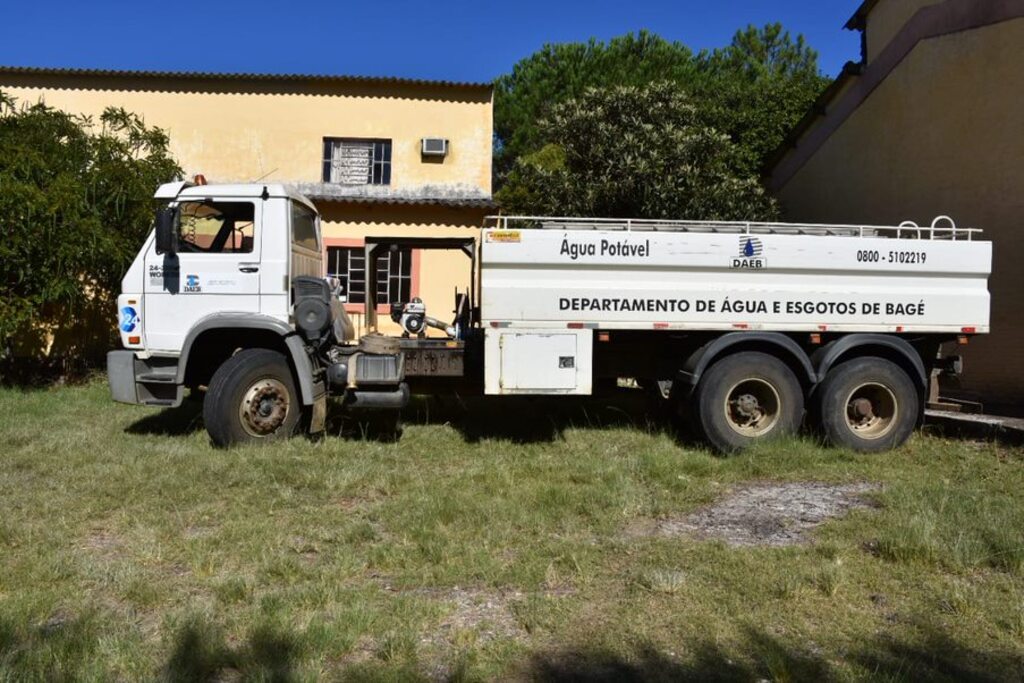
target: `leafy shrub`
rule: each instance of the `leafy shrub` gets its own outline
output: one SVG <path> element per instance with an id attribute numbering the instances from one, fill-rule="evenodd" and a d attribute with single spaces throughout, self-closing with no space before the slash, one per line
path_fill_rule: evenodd
<path id="1" fill-rule="evenodd" d="M 122 276 L 151 226 L 154 206 L 152 195 L 156 186 L 181 176 L 182 171 L 169 152 L 166 132 L 146 125 L 141 118 L 120 108 L 108 108 L 95 123 L 91 118 L 63 112 L 42 104 L 21 105 L 0 93 L 0 291 L 0 356 L 4 380 L 23 378 L 49 366 L 65 372 L 96 362 L 111 344 L 116 330 L 114 300 Z"/>

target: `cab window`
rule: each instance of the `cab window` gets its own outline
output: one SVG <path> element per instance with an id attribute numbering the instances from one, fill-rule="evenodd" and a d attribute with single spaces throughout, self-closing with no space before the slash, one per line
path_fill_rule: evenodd
<path id="1" fill-rule="evenodd" d="M 184 253 L 249 253 L 253 252 L 254 234 L 254 204 L 247 202 L 183 202 L 178 205 L 179 243 L 178 251 Z"/>
<path id="2" fill-rule="evenodd" d="M 293 244 L 314 251 L 319 251 L 316 226 L 316 214 L 297 202 L 291 202 L 291 219 Z"/>

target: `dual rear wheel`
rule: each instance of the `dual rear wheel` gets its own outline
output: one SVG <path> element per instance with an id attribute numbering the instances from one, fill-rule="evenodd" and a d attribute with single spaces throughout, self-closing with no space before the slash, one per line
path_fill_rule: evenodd
<path id="1" fill-rule="evenodd" d="M 862 452 L 880 452 L 897 448 L 909 438 L 917 423 L 920 407 L 920 399 L 916 388 L 906 372 L 896 364 L 882 358 L 864 357 L 848 361 L 831 370 L 815 392 L 815 410 L 813 418 L 830 444 Z"/>
<path id="2" fill-rule="evenodd" d="M 797 433 L 805 417 L 805 391 L 792 369 L 776 357 L 764 353 L 751 351 L 733 354 L 716 362 L 704 373 L 691 398 L 690 407 L 694 421 L 700 432 L 713 447 L 724 453 L 735 452 L 762 442 Z M 810 397 L 810 421 L 830 444 L 863 452 L 878 452 L 893 449 L 904 443 L 916 426 L 919 409 L 918 393 L 912 381 L 899 366 L 883 358 L 865 357 L 851 360 L 834 367 Z"/>

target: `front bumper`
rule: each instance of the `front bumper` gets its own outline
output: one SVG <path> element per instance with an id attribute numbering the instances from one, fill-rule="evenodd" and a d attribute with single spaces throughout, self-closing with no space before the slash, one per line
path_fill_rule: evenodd
<path id="1" fill-rule="evenodd" d="M 184 386 L 177 383 L 177 358 L 152 358 L 146 360 L 138 359 L 132 350 L 115 350 L 107 353 L 107 368 L 108 382 L 113 400 L 124 403 L 166 407 L 175 407 L 181 404 L 184 396 Z"/>

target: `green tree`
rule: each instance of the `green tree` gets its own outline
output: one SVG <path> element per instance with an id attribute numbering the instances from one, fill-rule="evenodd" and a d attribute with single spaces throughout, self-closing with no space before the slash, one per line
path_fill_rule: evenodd
<path id="1" fill-rule="evenodd" d="M 735 33 L 729 46 L 699 55 L 703 68 L 719 71 L 727 71 L 745 75 L 751 80 L 770 78 L 790 78 L 807 82 L 816 82 L 821 78 L 818 66 L 818 53 L 807 44 L 803 34 L 794 38 L 779 22 L 759 28 L 752 25 Z"/>
<path id="2" fill-rule="evenodd" d="M 90 118 L 73 115 L 40 104 L 20 106 L 6 96 L 0 102 L 0 299 L 0 357 L 40 355 L 47 346 L 65 361 L 80 362 L 83 355 L 109 347 L 116 326 L 113 300 L 121 278 L 151 226 L 154 206 L 152 195 L 156 185 L 179 177 L 183 173 L 168 151 L 168 137 L 164 131 L 146 126 L 140 118 L 121 109 L 106 109 L 96 125 Z M 102 310 L 107 325 L 90 324 L 92 316 Z"/>
<path id="3" fill-rule="evenodd" d="M 518 62 L 510 73 L 495 80 L 495 174 L 499 188 L 519 158 L 536 153 L 551 141 L 543 136 L 538 123 L 556 106 L 580 95 L 588 88 L 605 88 L 615 86 L 642 86 L 656 81 L 669 82 L 690 95 L 704 123 L 728 135 L 740 148 L 740 161 L 746 171 L 757 173 L 828 82 L 819 73 L 816 53 L 800 35 L 795 38 L 778 23 L 738 31 L 727 47 L 696 54 L 680 42 L 670 42 L 650 33 L 629 34 L 604 42 L 550 44 Z"/>
<path id="4" fill-rule="evenodd" d="M 547 44 L 540 50 L 516 63 L 511 72 L 498 78 L 495 83 L 494 104 L 494 123 L 496 140 L 495 163 L 499 177 L 504 175 L 520 156 L 538 151 L 544 145 L 537 123 L 553 106 L 582 94 L 587 88 L 646 84 L 656 80 L 667 80 L 681 85 L 692 84 L 697 76 L 698 64 L 692 51 L 680 43 L 667 41 L 656 35 L 643 31 L 614 38 L 607 43 L 591 40 L 586 43 Z"/>
<path id="5" fill-rule="evenodd" d="M 508 212 L 556 215 L 741 220 L 772 219 L 777 213 L 776 203 L 765 192 L 757 176 L 743 173 L 742 153 L 728 137 L 705 125 L 692 101 L 672 83 L 660 82 L 638 87 L 626 86 L 586 90 L 581 96 L 558 105 L 539 124 L 539 135 L 549 143 L 538 152 L 519 158 L 498 195 L 499 201 Z"/>
<path id="6" fill-rule="evenodd" d="M 829 81 L 819 73 L 817 52 L 808 46 L 803 36 L 793 37 L 777 22 L 760 28 L 750 26 L 736 33 L 729 46 L 698 55 L 700 76 L 693 88 L 694 95 L 702 104 L 702 117 L 707 124 L 727 134 L 740 147 L 745 170 L 760 173 L 770 156 L 809 109 Z"/>

